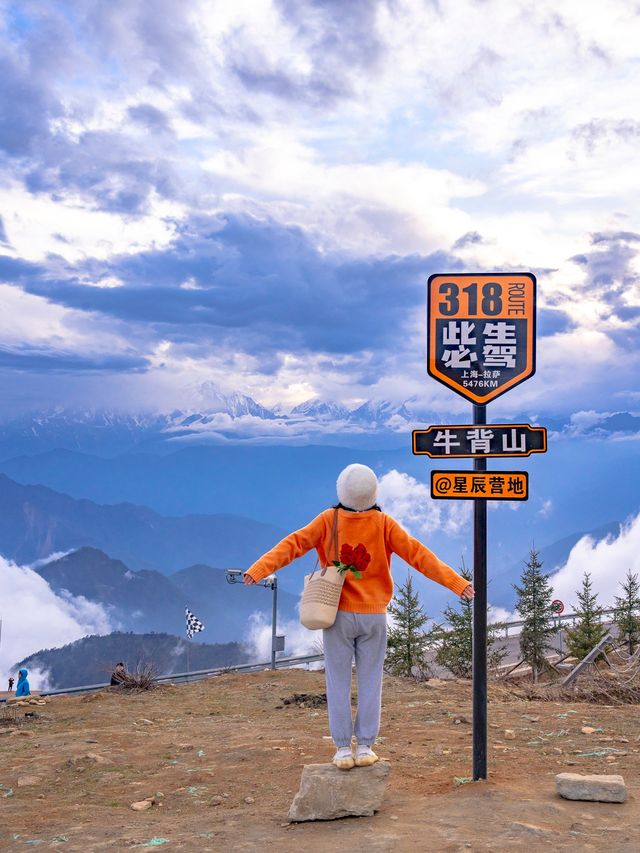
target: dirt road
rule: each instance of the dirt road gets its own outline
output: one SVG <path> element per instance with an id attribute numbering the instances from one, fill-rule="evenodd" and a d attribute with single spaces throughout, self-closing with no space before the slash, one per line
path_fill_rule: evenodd
<path id="1" fill-rule="evenodd" d="M 82 696 L 54 697 L 35 711 L 42 716 L 0 722 L 0 850 L 58 846 L 66 851 L 124 850 L 150 847 L 194 851 L 269 850 L 275 853 L 330 851 L 455 851 L 568 850 L 637 852 L 640 847 L 640 709 L 521 701 L 494 689 L 490 698 L 489 781 L 471 784 L 470 685 L 459 682 L 416 682 L 394 678 L 385 679 L 381 741 L 376 750 L 391 762 L 392 772 L 382 808 L 374 817 L 289 825 L 286 814 L 298 786 L 302 764 L 328 761 L 334 751 L 327 737 L 326 707 L 311 698 L 324 692 L 323 673 L 290 670 L 243 675 L 231 674 L 191 685 L 165 686 L 149 693 L 129 694 L 108 691 Z M 629 800 L 623 805 L 569 802 L 558 798 L 553 787 L 556 772 L 622 773 L 629 789 Z M 134 812 L 130 805 L 158 793 L 162 794 L 148 811 Z M 308 694 L 307 702 L 283 704 L 295 694 Z"/>

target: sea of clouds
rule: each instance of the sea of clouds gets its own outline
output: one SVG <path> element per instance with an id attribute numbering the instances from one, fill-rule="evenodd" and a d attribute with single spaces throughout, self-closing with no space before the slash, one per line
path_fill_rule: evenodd
<path id="1" fill-rule="evenodd" d="M 17 680 L 15 663 L 42 649 L 62 646 L 91 634 L 108 634 L 113 630 L 106 612 L 100 604 L 67 594 L 62 596 L 54 593 L 49 584 L 28 566 L 21 566 L 0 556 L 0 617 L 1 621 L 0 654 L 0 688 L 4 689 L 10 674 Z M 32 669 L 28 672 L 31 689 L 47 689 L 47 673 Z"/>

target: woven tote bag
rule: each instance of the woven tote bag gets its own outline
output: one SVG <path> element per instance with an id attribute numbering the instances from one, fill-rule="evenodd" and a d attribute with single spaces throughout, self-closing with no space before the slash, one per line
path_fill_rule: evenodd
<path id="1" fill-rule="evenodd" d="M 300 607 L 300 620 L 302 625 L 311 630 L 325 629 L 330 627 L 334 624 L 344 581 L 344 576 L 332 565 L 322 568 L 318 573 L 316 561 L 316 566 L 310 575 L 305 576 L 303 592 Z M 335 559 L 339 560 L 337 530 L 338 510 L 334 509 L 334 513 L 332 533 L 332 543 L 334 547 Z"/>

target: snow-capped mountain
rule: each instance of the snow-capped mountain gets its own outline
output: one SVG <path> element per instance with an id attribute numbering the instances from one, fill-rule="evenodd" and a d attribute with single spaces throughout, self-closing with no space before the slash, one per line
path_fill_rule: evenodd
<path id="1" fill-rule="evenodd" d="M 104 410 L 56 408 L 23 415 L 0 423 L 0 451 L 3 456 L 42 451 L 58 448 L 109 453 L 136 447 L 144 442 L 148 436 L 162 433 L 179 413 L 168 414 L 143 412 L 125 413 Z"/>
<path id="2" fill-rule="evenodd" d="M 349 420 L 355 423 L 366 425 L 373 429 L 377 429 L 385 427 L 394 428 L 402 424 L 413 423 L 417 415 L 408 410 L 408 401 L 400 403 L 393 403 L 389 401 L 368 401 L 350 413 Z"/>
<path id="3" fill-rule="evenodd" d="M 350 419 L 352 413 L 345 407 L 339 404 L 323 401 L 316 399 L 311 399 L 296 406 L 291 410 L 290 415 L 294 417 L 312 418 L 317 418 L 327 421 L 346 421 Z"/>
<path id="4" fill-rule="evenodd" d="M 119 412 L 104 410 L 59 408 L 25 415 L 0 423 L 0 457 L 4 458 L 59 448 L 111 455 L 138 448 L 161 452 L 189 444 L 240 441 L 263 443 L 317 441 L 329 435 L 349 445 L 364 435 L 387 438 L 395 445 L 417 426 L 443 422 L 442 415 L 432 411 L 416 396 L 398 403 L 385 400 L 367 401 L 355 408 L 349 408 L 337 401 L 310 399 L 288 410 L 281 406 L 270 408 L 242 393 L 224 394 L 211 385 L 206 384 L 197 389 L 196 406 L 166 412 Z M 509 417 L 510 421 L 546 425 L 550 432 L 560 432 L 572 436 L 590 436 L 594 437 L 627 436 L 640 433 L 640 416 L 629 412 L 605 413 L 582 412 L 564 418 L 536 416 L 526 412 Z"/>
<path id="5" fill-rule="evenodd" d="M 400 403 L 395 403 L 387 400 L 375 401 L 368 401 L 354 408 L 350 409 L 339 403 L 314 399 L 303 402 L 291 410 L 291 416 L 301 416 L 311 419 L 319 419 L 324 421 L 343 422 L 364 426 L 374 430 L 382 428 L 395 428 L 434 417 L 434 413 L 428 413 L 425 406 L 420 404 L 419 398 L 413 397 Z"/>
<path id="6" fill-rule="evenodd" d="M 251 397 L 240 393 L 234 393 L 230 395 L 223 394 L 210 382 L 204 382 L 197 389 L 194 395 L 196 399 L 197 407 L 204 413 L 203 417 L 216 413 L 225 413 L 234 418 L 248 415 L 268 420 L 277 418 L 274 411 L 261 405 Z"/>

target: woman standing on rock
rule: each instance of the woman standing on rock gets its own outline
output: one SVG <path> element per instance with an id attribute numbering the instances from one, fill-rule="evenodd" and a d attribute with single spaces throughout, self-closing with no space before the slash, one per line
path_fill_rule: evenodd
<path id="1" fill-rule="evenodd" d="M 419 572 L 467 599 L 473 599 L 474 593 L 472 585 L 404 530 L 394 519 L 382 512 L 376 502 L 378 483 L 373 470 L 361 464 L 351 464 L 343 470 L 337 480 L 338 507 L 325 510 L 306 526 L 289 535 L 253 564 L 244 575 L 244 584 L 254 584 L 315 548 L 321 566 L 328 566 L 333 559 L 332 548 L 334 514 L 337 513 L 337 537 L 342 546 L 357 556 L 360 578 L 351 572 L 346 572 L 335 623 L 323 632 L 329 728 L 337 750 L 332 761 L 340 769 L 347 770 L 355 766 L 368 766 L 379 760 L 372 747 L 379 732 L 383 668 L 387 639 L 386 610 L 393 593 L 393 581 L 390 569 L 391 554 L 395 553 Z M 358 687 L 358 705 L 354 724 L 351 709 L 351 675 L 354 656 Z M 351 743 L 353 734 L 357 741 L 354 759 Z"/>

